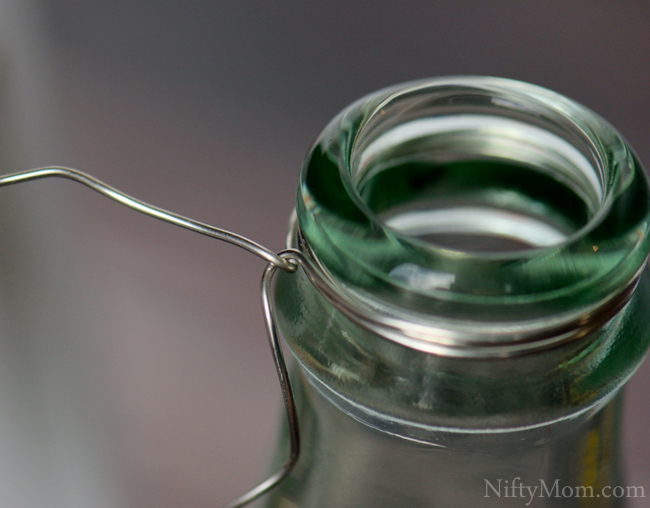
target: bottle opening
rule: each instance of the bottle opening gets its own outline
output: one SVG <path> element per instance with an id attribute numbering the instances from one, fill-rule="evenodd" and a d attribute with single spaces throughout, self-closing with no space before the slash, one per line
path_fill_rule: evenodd
<path id="1" fill-rule="evenodd" d="M 553 132 L 513 119 L 490 115 L 463 114 L 417 119 L 388 129 L 366 145 L 360 155 L 356 174 L 358 192 L 363 201 L 386 225 L 399 233 L 412 236 L 441 248 L 465 252 L 507 252 L 549 247 L 561 244 L 590 221 L 601 204 L 603 192 L 599 173 L 585 155 L 569 142 Z"/>
<path id="2" fill-rule="evenodd" d="M 562 337 L 604 317 L 631 293 L 650 249 L 650 212 L 647 181 L 642 167 L 617 131 L 592 111 L 554 92 L 520 82 L 488 77 L 451 77 L 404 84 L 369 95 L 346 108 L 325 129 L 304 161 L 296 211 L 302 239 L 310 254 L 327 271 L 335 291 L 359 320 L 362 308 L 369 327 L 378 328 L 393 340 L 418 342 L 417 347 L 462 347 L 514 343 L 537 348 L 538 338 Z"/>

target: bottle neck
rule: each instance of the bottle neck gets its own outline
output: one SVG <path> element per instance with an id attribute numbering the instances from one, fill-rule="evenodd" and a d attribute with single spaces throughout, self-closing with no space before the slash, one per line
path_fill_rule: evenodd
<path id="1" fill-rule="evenodd" d="M 464 358 L 432 354 L 385 339 L 346 317 L 320 293 L 303 271 L 290 274 L 277 273 L 274 297 L 279 331 L 298 360 L 309 373 L 337 395 L 368 412 L 377 412 L 387 420 L 410 422 L 416 427 L 454 428 L 483 431 L 534 426 L 562 419 L 590 409 L 620 387 L 638 367 L 645 355 L 650 341 L 650 315 L 645 311 L 650 305 L 650 279 L 644 275 L 630 300 L 620 312 L 599 329 L 585 336 L 533 354 L 495 358 Z"/>
<path id="2" fill-rule="evenodd" d="M 582 492 L 569 492 L 565 487 L 581 487 L 597 495 L 607 487 L 620 485 L 619 436 L 620 396 L 616 395 L 591 410 L 559 423 L 495 433 L 451 432 L 442 430 L 432 431 L 424 442 L 410 435 L 407 442 L 402 434 L 380 431 L 359 421 L 333 404 L 331 398 L 309 381 L 301 380 L 298 391 L 304 437 L 303 455 L 291 478 L 270 496 L 269 508 L 284 506 L 331 508 L 390 507 L 396 506 L 454 508 L 461 506 L 495 505 L 514 508 L 530 502 L 529 506 L 580 506 Z M 608 506 L 617 506 L 615 498 Z"/>

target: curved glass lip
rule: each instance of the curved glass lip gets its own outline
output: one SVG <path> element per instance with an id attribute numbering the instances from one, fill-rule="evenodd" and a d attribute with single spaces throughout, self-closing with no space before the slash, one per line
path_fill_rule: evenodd
<path id="1" fill-rule="evenodd" d="M 635 283 L 650 249 L 648 230 L 650 210 L 646 199 L 641 203 L 629 202 L 636 195 L 647 196 L 647 177 L 631 149 L 620 134 L 607 122 L 587 108 L 559 94 L 534 85 L 508 79 L 477 76 L 460 76 L 420 80 L 390 87 L 371 94 L 350 105 L 334 118 L 316 141 L 305 161 L 299 186 L 297 211 L 300 228 L 313 256 L 349 291 L 372 303 L 383 312 L 398 315 L 403 311 L 429 316 L 483 322 L 527 321 L 559 314 L 571 316 L 606 301 Z M 557 244 L 499 253 L 453 250 L 397 231 L 376 215 L 359 195 L 353 175 L 367 131 L 380 125 L 378 118 L 407 98 L 440 93 L 463 95 L 469 92 L 493 97 L 501 101 L 497 106 L 518 114 L 520 123 L 529 118 L 570 135 L 590 157 L 603 190 L 594 214 L 588 221 Z M 448 288 L 423 291 L 391 276 L 390 255 L 398 262 L 411 263 L 426 270 L 439 265 L 460 267 L 470 274 L 486 275 L 498 281 L 498 276 L 522 278 L 521 290 L 512 295 L 504 291 L 476 293 Z M 324 156 L 331 164 L 329 178 L 336 178 L 340 196 L 352 211 L 346 216 L 324 200 L 310 180 L 312 173 L 325 170 L 314 165 L 315 153 Z M 627 227 L 625 234 L 605 239 L 601 230 L 614 213 Z M 572 264 L 573 272 L 555 285 L 543 282 L 556 274 L 563 264 Z M 600 252 L 589 236 L 595 233 L 608 246 Z M 491 318 L 490 313 L 512 306 L 507 314 Z M 382 248 L 387 248 L 388 256 L 375 255 Z M 518 272 L 510 268 L 516 265 L 527 265 Z M 503 109 L 484 116 L 503 114 Z"/>

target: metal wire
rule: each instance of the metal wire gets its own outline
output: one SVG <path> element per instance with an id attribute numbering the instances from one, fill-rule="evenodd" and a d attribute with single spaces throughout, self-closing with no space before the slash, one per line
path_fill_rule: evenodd
<path id="1" fill-rule="evenodd" d="M 293 394 L 274 319 L 274 312 L 270 292 L 273 275 L 278 268 L 288 272 L 294 272 L 298 267 L 295 251 L 288 251 L 278 254 L 240 235 L 193 220 L 148 204 L 125 194 L 120 191 L 81 171 L 64 167 L 46 167 L 12 174 L 0 177 L 0 187 L 42 178 L 57 177 L 69 179 L 82 184 L 115 201 L 144 214 L 198 233 L 235 245 L 264 259 L 268 263 L 262 277 L 261 296 L 267 333 L 281 388 L 288 424 L 290 440 L 290 448 L 289 457 L 275 473 L 262 483 L 228 504 L 223 508 L 240 508 L 271 490 L 289 474 L 297 462 L 300 452 L 300 439 L 297 413 Z"/>
<path id="2" fill-rule="evenodd" d="M 239 508 L 251 502 L 260 496 L 269 491 L 287 477 L 297 462 L 300 452 L 300 439 L 298 419 L 293 393 L 282 351 L 279 341 L 274 319 L 274 312 L 270 292 L 272 278 L 278 267 L 268 264 L 265 270 L 262 279 L 261 295 L 268 338 L 274 359 L 283 397 L 288 426 L 290 442 L 290 455 L 275 473 L 259 485 L 233 501 L 223 508 Z M 295 259 L 292 251 L 285 251 L 279 255 L 285 260 L 289 261 Z M 296 268 L 295 263 L 290 263 Z"/>
<path id="3" fill-rule="evenodd" d="M 235 245 L 260 257 L 269 263 L 291 273 L 297 267 L 268 249 L 251 240 L 237 234 L 199 222 L 149 204 L 128 195 L 83 172 L 74 169 L 63 167 L 46 167 L 15 173 L 0 177 L 0 187 L 27 181 L 51 177 L 57 177 L 69 179 L 78 182 L 113 200 L 141 213 L 195 232 Z"/>

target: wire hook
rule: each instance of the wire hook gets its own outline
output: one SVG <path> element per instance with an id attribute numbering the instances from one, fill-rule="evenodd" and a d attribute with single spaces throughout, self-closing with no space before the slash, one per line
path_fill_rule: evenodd
<path id="1" fill-rule="evenodd" d="M 267 333 L 281 388 L 288 425 L 290 446 L 289 456 L 275 473 L 259 485 L 233 501 L 223 508 L 239 508 L 251 502 L 272 489 L 288 476 L 297 462 L 300 454 L 300 436 L 297 412 L 291 384 L 279 340 L 274 318 L 274 310 L 270 296 L 270 291 L 272 279 L 278 267 L 270 264 L 266 268 L 262 277 L 262 283 L 261 296 Z M 285 251 L 278 254 L 282 259 L 286 260 L 296 267 L 292 251 Z"/>
<path id="2" fill-rule="evenodd" d="M 295 272 L 301 259 L 294 251 L 287 251 L 277 254 L 249 239 L 237 234 L 205 224 L 146 203 L 122 192 L 81 171 L 65 167 L 45 167 L 11 174 L 0 177 L 0 187 L 50 177 L 66 178 L 82 184 L 111 199 L 141 213 L 175 225 L 237 246 L 262 258 L 268 263 L 262 276 L 261 295 L 267 333 L 280 384 L 288 423 L 290 440 L 290 453 L 287 459 L 275 473 L 262 483 L 228 504 L 223 508 L 240 508 L 272 489 L 289 474 L 297 462 L 300 452 L 300 439 L 297 412 L 288 372 L 280 344 L 274 318 L 274 309 L 269 295 L 273 276 L 278 268 L 288 272 Z"/>

